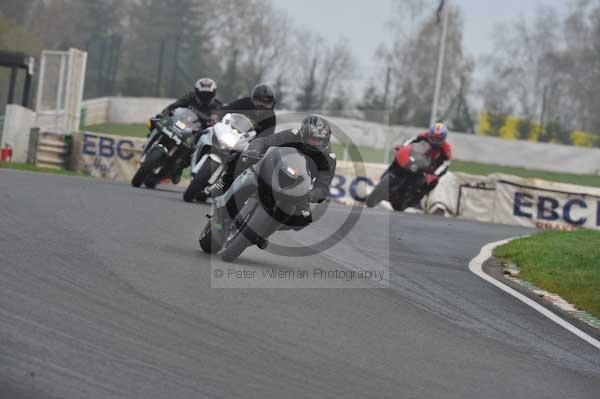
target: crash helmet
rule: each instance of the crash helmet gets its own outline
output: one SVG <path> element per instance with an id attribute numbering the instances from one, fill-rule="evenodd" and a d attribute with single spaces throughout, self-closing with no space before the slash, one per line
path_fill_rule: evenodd
<path id="1" fill-rule="evenodd" d="M 215 81 L 209 78 L 202 78 L 197 81 L 194 88 L 195 96 L 197 100 L 200 104 L 208 104 L 215 98 L 217 89 L 217 85 Z"/>
<path id="2" fill-rule="evenodd" d="M 276 98 L 275 93 L 271 86 L 265 83 L 261 83 L 254 87 L 251 93 L 251 99 L 255 107 L 259 109 L 273 109 L 276 103 Z"/>
<path id="3" fill-rule="evenodd" d="M 324 118 L 318 115 L 313 114 L 305 117 L 302 122 L 299 134 L 302 142 L 311 149 L 322 151 L 329 149 L 332 130 L 328 121 Z"/>
<path id="4" fill-rule="evenodd" d="M 435 148 L 441 147 L 445 142 L 447 138 L 448 134 L 448 129 L 445 124 L 441 123 L 436 123 L 427 133 L 426 137 L 428 142 Z"/>

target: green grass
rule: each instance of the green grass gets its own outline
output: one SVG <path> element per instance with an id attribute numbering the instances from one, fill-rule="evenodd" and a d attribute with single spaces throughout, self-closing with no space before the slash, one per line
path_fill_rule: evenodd
<path id="1" fill-rule="evenodd" d="M 7 169 L 28 171 L 44 173 L 48 173 L 64 175 L 77 176 L 86 176 L 86 174 L 80 172 L 76 172 L 70 171 L 63 169 L 58 169 L 39 167 L 34 165 L 22 163 L 8 162 L 0 162 L 0 169 Z"/>
<path id="2" fill-rule="evenodd" d="M 585 230 L 572 232 L 542 232 L 528 238 L 519 239 L 496 249 L 495 255 L 505 261 L 509 260 L 513 262 L 521 269 L 520 278 L 548 291 L 559 295 L 576 307 L 600 318 L 600 251 L 600 232 Z"/>
<path id="3" fill-rule="evenodd" d="M 526 178 L 537 178 L 550 181 L 579 185 L 583 186 L 600 187 L 600 176 L 586 175 L 577 175 L 571 174 L 550 172 L 511 167 L 507 167 L 490 164 L 483 164 L 461 161 L 452 161 L 451 168 L 452 171 L 468 173 L 478 175 L 487 175 L 495 173 L 500 173 L 519 176 Z"/>
<path id="4" fill-rule="evenodd" d="M 103 133 L 113 135 L 136 137 L 146 138 L 148 133 L 148 127 L 144 124 L 117 124 L 105 123 L 107 124 L 102 124 L 86 126 L 83 130 L 91 132 Z"/>
<path id="5" fill-rule="evenodd" d="M 537 178 L 551 181 L 585 186 L 600 187 L 600 176 L 567 174 L 525 169 L 523 168 L 506 167 L 490 164 L 482 164 L 470 162 L 458 161 L 452 161 L 451 170 L 457 172 L 461 172 L 478 175 L 487 175 L 495 173 L 501 173 L 513 175 L 526 178 Z M 84 129 L 87 131 L 145 138 L 148 132 L 147 127 L 142 124 L 102 124 L 89 126 Z M 358 149 L 364 162 L 373 163 L 379 163 L 383 162 L 384 151 L 382 150 L 359 146 Z M 344 159 L 343 146 L 334 143 L 333 148 L 339 160 Z M 387 159 L 393 160 L 393 151 Z"/>
<path id="6" fill-rule="evenodd" d="M 600 187 L 600 176 L 586 175 L 578 175 L 572 174 L 551 172 L 513 167 L 508 167 L 491 164 L 482 164 L 478 163 L 454 160 L 451 165 L 450 170 L 456 172 L 462 172 L 477 175 L 488 175 L 498 173 L 513 175 L 525 178 L 536 178 L 555 182 L 594 187 Z M 383 150 L 377 150 L 365 147 L 357 147 L 364 162 L 372 162 L 376 163 L 383 162 Z M 338 159 L 343 159 L 344 155 L 342 145 L 334 144 L 333 148 Z M 394 158 L 391 153 L 388 158 L 390 161 Z"/>

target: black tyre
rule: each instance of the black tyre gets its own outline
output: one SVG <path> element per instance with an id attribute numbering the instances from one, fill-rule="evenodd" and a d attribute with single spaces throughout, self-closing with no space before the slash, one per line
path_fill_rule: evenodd
<path id="1" fill-rule="evenodd" d="M 221 249 L 222 245 L 213 233 L 212 220 L 209 220 L 200 236 L 199 241 L 200 246 L 203 251 L 207 253 L 216 253 Z"/>
<path id="2" fill-rule="evenodd" d="M 135 174 L 132 180 L 131 184 L 135 187 L 139 187 L 146 182 L 146 181 L 151 175 L 154 169 L 160 165 L 163 160 L 164 154 L 159 148 L 154 148 L 148 155 Z M 154 185 L 156 186 L 157 181 Z"/>
<path id="3" fill-rule="evenodd" d="M 245 235 L 243 231 L 253 214 L 251 213 L 245 217 L 244 220 L 239 223 L 239 228 L 233 221 L 230 225 L 230 228 L 227 235 L 226 240 L 220 254 L 223 261 L 232 262 L 236 260 L 243 252 L 247 248 L 254 245 Z"/>
<path id="4" fill-rule="evenodd" d="M 159 184 L 160 180 L 155 176 L 152 176 L 146 180 L 144 184 L 148 189 L 155 189 L 158 184 Z"/>
<path id="5" fill-rule="evenodd" d="M 379 204 L 382 201 L 389 198 L 390 184 L 390 174 L 385 174 L 380 181 L 376 186 L 368 197 L 367 196 L 366 203 L 367 207 L 372 208 Z"/>
<path id="6" fill-rule="evenodd" d="M 218 168 L 219 164 L 210 158 L 208 158 L 196 175 L 194 177 L 185 191 L 183 195 L 183 200 L 186 202 L 192 202 L 196 199 L 201 200 L 205 200 L 206 196 L 203 191 L 207 187 L 209 183 L 210 178 L 216 169 Z"/>
<path id="7" fill-rule="evenodd" d="M 222 259 L 227 262 L 232 262 L 238 258 L 246 248 L 255 245 L 262 238 L 267 238 L 276 231 L 280 227 L 280 223 L 273 219 L 260 204 L 256 203 L 256 200 L 251 199 L 244 207 L 236 217 L 236 220 L 232 221 L 227 232 L 226 239 L 220 254 Z"/>

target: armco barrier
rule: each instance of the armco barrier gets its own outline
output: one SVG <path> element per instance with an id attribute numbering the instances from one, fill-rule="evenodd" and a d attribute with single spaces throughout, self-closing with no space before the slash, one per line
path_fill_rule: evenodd
<path id="1" fill-rule="evenodd" d="M 30 155 L 28 161 L 38 166 L 48 168 L 63 169 L 69 167 L 69 157 L 71 149 L 71 136 L 59 133 L 49 132 L 40 132 L 34 129 L 32 132 L 32 145 L 30 149 L 34 148 L 33 156 Z"/>

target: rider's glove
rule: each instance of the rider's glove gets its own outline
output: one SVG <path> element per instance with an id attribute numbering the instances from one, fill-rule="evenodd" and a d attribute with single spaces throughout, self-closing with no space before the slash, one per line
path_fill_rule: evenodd
<path id="1" fill-rule="evenodd" d="M 309 194 L 309 202 L 312 203 L 322 203 L 327 197 L 327 193 L 324 193 L 322 189 L 314 188 Z"/>
<path id="2" fill-rule="evenodd" d="M 429 186 L 436 184 L 438 182 L 439 178 L 437 175 L 433 174 L 427 174 L 425 177 L 425 184 Z"/>

